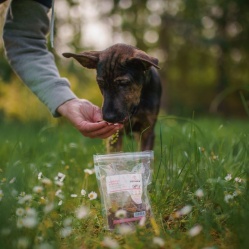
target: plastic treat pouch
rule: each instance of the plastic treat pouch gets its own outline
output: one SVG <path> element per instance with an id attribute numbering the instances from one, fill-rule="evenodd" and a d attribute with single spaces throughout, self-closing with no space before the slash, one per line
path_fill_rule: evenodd
<path id="1" fill-rule="evenodd" d="M 151 183 L 152 165 L 154 159 L 154 155 L 153 151 L 143 151 L 145 152 L 125 153 L 115 153 L 103 155 L 94 155 L 94 165 L 102 202 L 103 214 L 106 221 L 106 228 L 111 230 L 116 228 L 117 225 L 124 224 L 133 226 L 139 223 L 142 218 L 147 220 L 152 214 L 149 199 L 147 193 L 147 186 Z"/>

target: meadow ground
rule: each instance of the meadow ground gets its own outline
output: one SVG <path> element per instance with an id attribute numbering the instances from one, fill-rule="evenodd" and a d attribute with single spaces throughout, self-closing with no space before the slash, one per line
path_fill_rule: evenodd
<path id="1" fill-rule="evenodd" d="M 58 125 L 7 123 L 0 123 L 0 248 L 7 249 L 14 248 L 18 249 L 33 248 L 42 249 L 73 248 L 126 248 L 137 249 L 141 248 L 200 249 L 215 249 L 222 248 L 235 249 L 248 248 L 249 244 L 249 137 L 248 120 L 236 120 L 204 119 L 190 120 L 173 117 L 160 117 L 156 130 L 157 136 L 154 152 L 153 180 L 149 188 L 149 196 L 154 215 L 154 219 L 147 220 L 145 226 L 141 221 L 134 231 L 126 227 L 111 232 L 104 229 L 104 222 L 102 217 L 100 196 L 95 175 L 92 171 L 93 167 L 93 155 L 106 153 L 102 141 L 84 138 L 68 124 L 62 123 Z M 124 152 L 133 151 L 137 144 L 126 139 Z"/>

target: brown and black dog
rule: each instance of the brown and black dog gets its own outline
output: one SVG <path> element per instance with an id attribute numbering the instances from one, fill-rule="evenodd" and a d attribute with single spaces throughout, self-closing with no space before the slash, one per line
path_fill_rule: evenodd
<path id="1" fill-rule="evenodd" d="M 141 150 L 152 150 L 153 148 L 155 135 L 154 128 L 159 110 L 161 94 L 161 82 L 157 70 L 154 68 L 159 68 L 157 59 L 132 46 L 124 44 L 116 44 L 102 51 L 95 51 L 83 52 L 78 54 L 70 53 L 63 53 L 63 56 L 67 58 L 73 57 L 84 67 L 97 70 L 97 81 L 101 92 L 103 96 L 103 102 L 102 111 L 104 120 L 110 123 L 124 123 L 125 132 L 129 134 L 131 130 L 133 135 L 139 134 L 135 137 L 141 137 Z M 120 131 L 117 141 L 111 145 L 111 151 L 121 151 L 122 147 L 122 138 L 124 131 Z"/>

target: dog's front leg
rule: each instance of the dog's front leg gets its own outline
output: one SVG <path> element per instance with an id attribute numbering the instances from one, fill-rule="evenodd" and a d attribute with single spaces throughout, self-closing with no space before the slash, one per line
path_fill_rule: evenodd
<path id="1" fill-rule="evenodd" d="M 152 150 L 153 150 L 155 137 L 154 129 L 149 128 L 151 129 L 148 130 L 142 134 L 141 143 L 141 151 Z"/>

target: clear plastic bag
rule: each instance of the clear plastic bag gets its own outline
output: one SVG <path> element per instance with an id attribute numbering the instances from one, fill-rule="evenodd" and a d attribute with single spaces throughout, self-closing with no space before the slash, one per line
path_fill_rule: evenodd
<path id="1" fill-rule="evenodd" d="M 133 226 L 139 222 L 143 217 L 147 218 L 152 215 L 151 208 L 147 192 L 147 186 L 151 183 L 152 173 L 152 164 L 154 159 L 154 155 L 153 151 L 143 151 L 145 152 L 125 153 L 115 153 L 103 155 L 94 155 L 94 165 L 102 202 L 103 214 L 106 221 L 106 228 L 111 230 L 120 224 L 126 224 Z"/>

